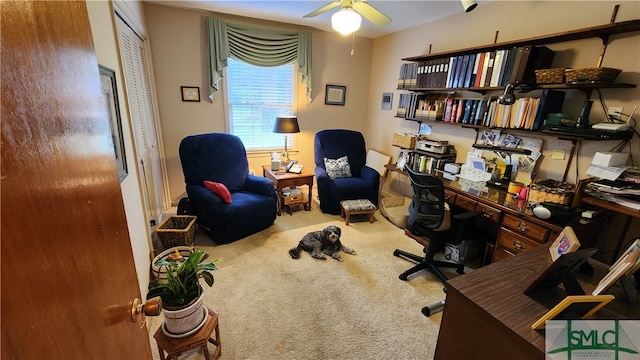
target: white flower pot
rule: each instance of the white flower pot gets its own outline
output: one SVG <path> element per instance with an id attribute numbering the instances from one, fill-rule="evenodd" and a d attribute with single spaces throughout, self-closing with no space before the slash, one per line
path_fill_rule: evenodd
<path id="1" fill-rule="evenodd" d="M 175 310 L 168 310 L 164 308 L 162 310 L 165 319 L 163 325 L 163 330 L 168 336 L 175 337 L 184 337 L 192 334 L 194 330 L 202 326 L 206 318 L 207 313 L 206 308 L 203 304 L 204 291 L 202 291 L 200 296 L 191 304 L 183 309 Z"/>

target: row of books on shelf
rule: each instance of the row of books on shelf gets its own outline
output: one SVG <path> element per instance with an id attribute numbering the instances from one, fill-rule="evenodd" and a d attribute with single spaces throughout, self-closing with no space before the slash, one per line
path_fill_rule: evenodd
<path id="1" fill-rule="evenodd" d="M 445 164 L 455 162 L 455 159 L 449 158 L 435 158 L 423 153 L 408 151 L 401 151 L 398 156 L 398 159 L 396 163 L 396 167 L 403 170 L 406 164 L 414 171 L 424 173 L 435 174 L 436 170 L 443 170 Z"/>
<path id="2" fill-rule="evenodd" d="M 565 94 L 563 91 L 544 89 L 539 97 L 524 97 L 518 98 L 513 105 L 498 104 L 496 96 L 488 99 L 475 99 L 455 98 L 455 94 L 401 94 L 400 101 L 398 107 L 397 116 L 409 119 L 441 121 L 445 122 L 485 126 L 491 127 L 525 129 L 530 130 L 539 130 L 542 125 L 547 114 L 561 112 Z"/>
<path id="3" fill-rule="evenodd" d="M 522 81 L 535 82 L 535 70 L 549 68 L 553 59 L 554 52 L 545 46 L 536 46 L 526 45 L 511 48 L 449 57 L 402 64 L 398 84 L 398 88 L 473 88 L 506 86 L 510 82 Z"/>

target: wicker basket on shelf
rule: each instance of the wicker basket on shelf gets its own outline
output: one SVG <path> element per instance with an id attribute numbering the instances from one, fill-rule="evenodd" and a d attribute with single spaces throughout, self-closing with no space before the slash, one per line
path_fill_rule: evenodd
<path id="1" fill-rule="evenodd" d="M 568 205 L 572 202 L 575 191 L 575 184 L 548 179 L 546 180 L 538 180 L 529 186 L 528 198 L 528 202 L 533 203 L 547 202 Z"/>
<path id="2" fill-rule="evenodd" d="M 595 68 L 571 69 L 565 70 L 565 78 L 567 83 L 602 83 L 613 82 L 615 79 L 622 71 L 621 69 L 610 68 L 604 67 L 599 67 Z"/>
<path id="3" fill-rule="evenodd" d="M 541 84 L 551 84 L 564 83 L 565 79 L 565 72 L 566 68 L 554 68 L 552 69 L 543 69 L 535 70 L 536 79 L 536 83 Z"/>

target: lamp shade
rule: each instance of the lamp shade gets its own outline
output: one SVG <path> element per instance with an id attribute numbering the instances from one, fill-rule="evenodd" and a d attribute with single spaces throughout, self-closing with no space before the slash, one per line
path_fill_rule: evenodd
<path id="1" fill-rule="evenodd" d="M 273 131 L 275 133 L 299 133 L 300 131 L 296 116 L 277 116 Z"/>
<path id="2" fill-rule="evenodd" d="M 361 16 L 352 9 L 350 8 L 344 8 L 332 15 L 331 20 L 333 29 L 342 34 L 345 35 L 351 34 L 359 29 L 361 24 Z"/>

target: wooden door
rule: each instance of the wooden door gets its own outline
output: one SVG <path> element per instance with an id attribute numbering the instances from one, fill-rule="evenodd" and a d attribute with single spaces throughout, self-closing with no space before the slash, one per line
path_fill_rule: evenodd
<path id="1" fill-rule="evenodd" d="M 141 327 L 130 320 L 131 300 L 140 296 L 129 237 L 107 114 L 101 94 L 100 77 L 85 3 L 81 1 L 2 1 L 0 25 L 2 62 L 1 73 L 1 236 L 1 279 L 2 359 L 151 359 L 151 353 L 146 326 Z"/>

